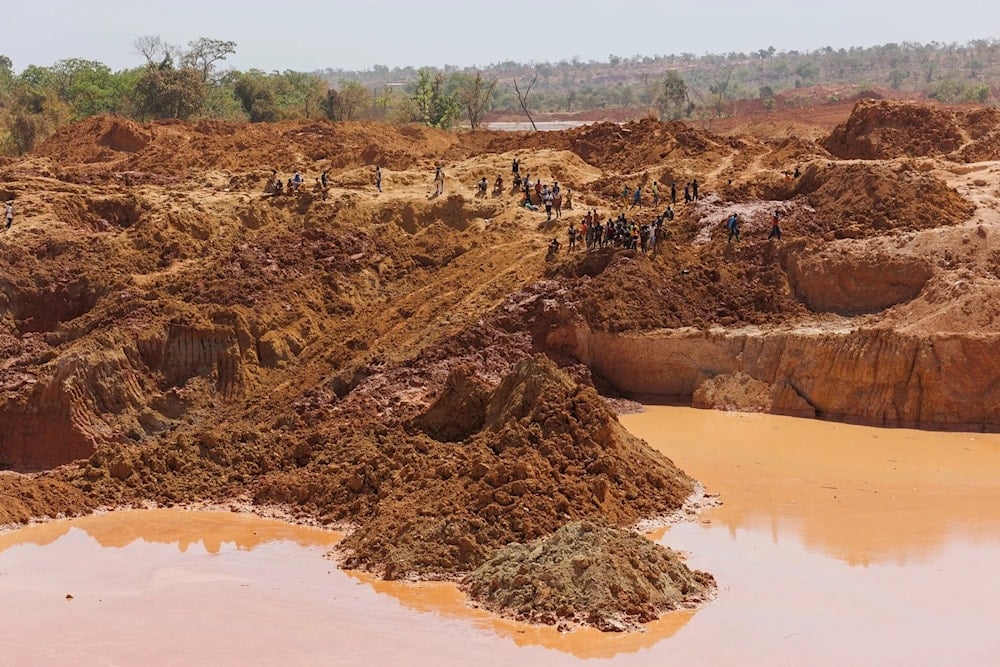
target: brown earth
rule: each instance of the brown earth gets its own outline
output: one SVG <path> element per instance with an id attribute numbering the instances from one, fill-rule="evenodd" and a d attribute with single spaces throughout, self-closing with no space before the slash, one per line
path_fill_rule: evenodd
<path id="1" fill-rule="evenodd" d="M 215 122 L 139 124 L 115 118 L 94 118 L 59 132 L 31 155 L 0 164 L 0 198 L 14 198 L 15 224 L 0 235 L 0 466 L 0 523 L 122 505 L 234 501 L 284 507 L 302 520 L 354 524 L 345 562 L 391 577 L 456 577 L 480 565 L 500 546 L 547 536 L 567 522 L 593 518 L 621 527 L 678 509 L 693 481 L 619 428 L 594 389 L 614 398 L 664 398 L 712 406 L 931 428 L 1000 428 L 1000 364 L 994 353 L 1000 320 L 1000 161 L 991 142 L 998 126 L 991 112 L 860 101 L 847 125 L 821 141 L 796 132 L 718 134 L 677 123 L 600 124 L 553 133 L 441 132 L 426 127 L 308 121 L 260 125 Z M 617 216 L 622 185 L 695 178 L 703 185 L 700 202 L 676 205 L 677 218 L 654 253 L 608 248 L 545 256 L 547 242 L 590 209 Z M 515 156 L 524 171 L 572 190 L 574 204 L 559 223 L 519 207 L 517 192 L 477 198 L 473 184 L 508 172 Z M 305 192 L 277 197 L 262 194 L 270 170 L 307 175 Z M 743 218 L 742 240 L 727 244 L 723 221 L 733 211 Z M 922 138 L 952 136 L 938 127 L 956 127 L 963 141 L 928 150 Z M 879 157 L 835 157 L 838 145 L 877 147 Z M 445 195 L 431 197 L 434 165 L 446 172 Z M 781 212 L 783 240 L 766 240 L 775 211 Z M 656 214 L 647 201 L 628 215 L 647 223 Z M 371 187 L 375 163 L 382 165 L 384 194 Z M 893 132 L 878 134 L 871 114 L 882 114 Z M 326 193 L 316 186 L 323 169 L 331 176 Z"/>
<path id="2" fill-rule="evenodd" d="M 585 623 L 607 631 L 635 630 L 664 612 L 704 602 L 715 588 L 714 579 L 707 573 L 690 570 L 675 553 L 632 532 L 599 526 L 589 522 L 575 522 L 564 526 L 549 536 L 526 544 L 513 543 L 503 548 L 464 579 L 462 585 L 473 600 L 494 611 L 511 615 L 518 619 L 548 624 Z"/>

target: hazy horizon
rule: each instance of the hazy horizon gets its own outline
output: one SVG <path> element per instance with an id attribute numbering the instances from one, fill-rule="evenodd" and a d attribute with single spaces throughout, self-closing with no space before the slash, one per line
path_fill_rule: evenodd
<path id="1" fill-rule="evenodd" d="M 773 46 L 777 51 L 853 48 L 904 42 L 962 44 L 978 39 L 995 39 L 980 26 L 1000 27 L 1000 7 L 960 0 L 945 4 L 918 1 L 876 3 L 853 0 L 821 4 L 775 0 L 752 3 L 727 0 L 666 7 L 659 3 L 625 0 L 588 6 L 568 0 L 551 0 L 541 5 L 431 0 L 403 5 L 385 0 L 362 3 L 340 0 L 315 5 L 283 4 L 256 1 L 204 3 L 187 0 L 151 0 L 141 3 L 112 0 L 22 2 L 4 15 L 0 54 L 10 57 L 17 73 L 29 65 L 49 66 L 63 58 L 95 59 L 118 71 L 145 64 L 131 44 L 141 35 L 159 35 L 167 42 L 182 46 L 201 37 L 236 41 L 236 53 L 221 65 L 225 68 L 310 72 L 324 69 L 367 70 L 378 64 L 393 67 L 475 67 L 510 61 L 528 64 L 566 60 L 605 61 L 611 56 L 747 53 Z"/>

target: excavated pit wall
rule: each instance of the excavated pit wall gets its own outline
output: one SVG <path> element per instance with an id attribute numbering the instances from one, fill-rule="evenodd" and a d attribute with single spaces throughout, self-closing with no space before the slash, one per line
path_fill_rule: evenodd
<path id="1" fill-rule="evenodd" d="M 611 334 L 574 326 L 572 332 L 558 332 L 563 341 L 572 340 L 572 354 L 623 393 L 638 398 L 690 401 L 706 383 L 749 376 L 753 384 L 766 387 L 767 397 L 757 408 L 775 413 L 815 417 L 874 425 L 956 430 L 1000 430 L 1000 335 L 943 334 L 919 337 L 888 329 L 856 329 L 837 332 L 803 329 L 784 331 L 676 330 L 638 335 Z M 737 389 L 747 383 L 732 382 Z"/>

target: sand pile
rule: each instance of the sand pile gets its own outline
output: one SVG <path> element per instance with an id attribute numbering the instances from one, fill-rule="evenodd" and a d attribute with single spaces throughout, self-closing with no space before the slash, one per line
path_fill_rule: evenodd
<path id="1" fill-rule="evenodd" d="M 608 123 L 599 123 L 570 130 L 564 133 L 571 150 L 588 163 L 600 166 L 606 170 L 627 174 L 644 171 L 669 162 L 675 164 L 681 161 L 695 161 L 699 164 L 709 163 L 729 154 L 730 150 L 726 140 L 678 122 L 663 123 L 649 118 L 620 125 Z"/>
<path id="2" fill-rule="evenodd" d="M 962 162 L 976 162 L 1000 159 L 1000 112 L 992 108 L 948 108 L 915 103 L 885 100 L 862 100 L 855 107 L 847 121 L 840 125 L 825 139 L 820 142 L 830 153 L 840 158 L 873 160 L 909 157 L 936 156 Z"/>
<path id="3" fill-rule="evenodd" d="M 526 621 L 550 624 L 584 623 L 608 632 L 634 629 L 668 611 L 705 602 L 715 588 L 715 581 L 710 574 L 690 570 L 673 552 L 629 531 L 605 527 L 584 520 L 565 525 L 548 537 L 525 544 L 515 543 L 504 547 L 462 581 L 462 586 L 473 600 L 492 611 Z"/>
<path id="4" fill-rule="evenodd" d="M 206 169 L 260 172 L 261 185 L 272 167 L 287 174 L 297 169 L 317 175 L 316 164 L 328 169 L 344 169 L 380 165 L 385 169 L 408 169 L 421 161 L 438 159 L 458 145 L 458 135 L 422 126 L 398 126 L 364 122 L 292 121 L 270 124 L 257 124 L 210 120 L 194 124 L 164 121 L 143 126 L 111 117 L 98 116 L 61 129 L 37 148 L 33 155 L 51 158 L 64 172 L 85 171 L 147 172 L 193 176 Z"/>
<path id="5" fill-rule="evenodd" d="M 948 154 L 962 146 L 963 137 L 952 113 L 946 110 L 930 106 L 889 100 L 866 100 L 858 101 L 847 121 L 835 129 L 821 144 L 828 151 L 839 158 L 874 160 L 901 157 L 916 157 Z"/>
<path id="6" fill-rule="evenodd" d="M 714 322 L 726 324 L 749 323 L 777 323 L 804 312 L 789 290 L 779 251 L 757 236 L 736 247 L 726 244 L 722 229 L 725 217 L 720 215 L 716 223 L 715 240 L 707 247 L 695 251 L 684 241 L 663 243 L 655 262 L 638 252 L 606 249 L 595 254 L 607 264 L 597 275 L 587 275 L 597 258 L 581 254 L 565 260 L 564 270 L 585 274 L 565 281 L 558 289 L 591 328 L 610 332 L 639 331 L 690 326 L 708 326 Z M 688 237 L 692 230 L 682 230 Z"/>
<path id="7" fill-rule="evenodd" d="M 935 176 L 922 171 L 911 161 L 889 164 L 848 163 L 844 164 L 813 163 L 806 168 L 798 181 L 796 193 L 808 207 L 799 209 L 788 219 L 798 233 L 814 238 L 832 234 L 838 238 L 861 238 L 957 224 L 968 220 L 976 207 Z"/>
<path id="8" fill-rule="evenodd" d="M 388 578 L 457 574 L 479 565 L 493 550 L 512 541 L 527 541 L 550 533 L 568 520 L 599 516 L 613 525 L 630 525 L 642 518 L 676 511 L 692 491 L 691 481 L 669 461 L 623 430 L 593 389 L 578 385 L 544 358 L 534 357 L 521 363 L 488 397 L 483 385 L 460 371 L 415 426 L 427 428 L 429 435 L 414 440 L 414 447 L 425 450 L 421 461 L 395 456 L 399 474 L 379 482 L 380 500 L 374 513 L 345 542 L 348 566 L 376 570 Z M 430 435 L 447 438 L 443 443 L 431 440 Z M 452 414 L 452 425 L 443 422 L 447 414 Z M 467 414 L 454 410 L 461 405 Z"/>
<path id="9" fill-rule="evenodd" d="M 59 512 L 68 516 L 92 511 L 99 504 L 79 489 L 63 481 L 47 476 L 35 476 L 29 477 L 8 473 L 0 472 L 0 527 L 15 524 L 27 523 L 29 520 L 48 515 L 58 506 Z"/>
<path id="10" fill-rule="evenodd" d="M 957 112 L 961 124 L 968 138 L 966 144 L 949 157 L 963 162 L 975 162 L 1000 160 L 1000 110 L 993 107 L 986 108 L 964 109 Z"/>

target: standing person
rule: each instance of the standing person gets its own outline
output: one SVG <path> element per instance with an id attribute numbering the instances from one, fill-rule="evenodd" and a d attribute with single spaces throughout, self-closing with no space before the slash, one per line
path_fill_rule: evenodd
<path id="1" fill-rule="evenodd" d="M 637 206 L 641 207 L 641 185 L 638 185 L 634 193 L 633 199 L 630 208 Z"/>
<path id="2" fill-rule="evenodd" d="M 444 174 L 443 169 L 437 165 L 434 178 L 435 190 L 435 196 L 443 194 Z"/>
<path id="3" fill-rule="evenodd" d="M 568 247 L 569 251 L 575 250 L 576 244 L 577 234 L 577 230 L 574 223 L 570 222 L 568 230 L 569 243 Z"/>
<path id="4" fill-rule="evenodd" d="M 623 189 L 622 193 L 623 199 L 623 205 L 626 206 L 628 205 L 628 202 L 631 191 L 630 187 L 626 184 Z"/>
<path id="5" fill-rule="evenodd" d="M 655 179 L 651 187 L 653 199 L 653 207 L 657 206 L 659 202 L 659 190 L 658 183 Z"/>
<path id="6" fill-rule="evenodd" d="M 380 168 L 377 164 L 375 171 L 375 185 L 378 192 L 382 193 L 382 173 Z"/>
<path id="7" fill-rule="evenodd" d="M 519 172 L 519 163 L 517 158 L 514 158 L 512 164 L 512 171 L 511 173 L 516 176 Z"/>
<path id="8" fill-rule="evenodd" d="M 775 238 L 781 241 L 781 232 L 779 222 L 779 215 L 776 211 L 772 218 L 772 227 L 770 232 L 768 236 L 768 240 Z"/>
<path id="9" fill-rule="evenodd" d="M 670 194 L 671 200 L 671 204 L 676 205 L 677 201 L 677 192 L 675 183 L 671 182 Z"/>
<path id="10" fill-rule="evenodd" d="M 729 233 L 727 243 L 735 239 L 738 243 L 739 239 L 739 223 L 737 213 L 732 213 L 727 222 L 727 226 Z"/>
<path id="11" fill-rule="evenodd" d="M 544 203 L 547 218 L 547 221 L 551 220 L 552 214 L 553 198 L 552 191 L 546 186 L 543 191 L 542 195 L 542 199 Z"/>
<path id="12" fill-rule="evenodd" d="M 12 225 L 14 213 L 12 201 L 8 201 L 5 208 L 6 229 L 9 229 Z"/>
<path id="13" fill-rule="evenodd" d="M 684 189 L 684 203 L 691 203 L 690 183 L 686 183 Z"/>
<path id="14" fill-rule="evenodd" d="M 527 173 L 523 182 L 524 188 L 525 200 L 529 203 L 531 203 L 530 190 L 530 173 Z"/>
<path id="15" fill-rule="evenodd" d="M 325 191 L 328 185 L 328 173 L 325 169 L 322 173 L 320 178 L 322 187 Z"/>
<path id="16" fill-rule="evenodd" d="M 697 201 L 699 196 L 699 185 L 697 179 L 694 179 L 691 185 L 692 191 L 692 197 L 693 201 Z"/>

